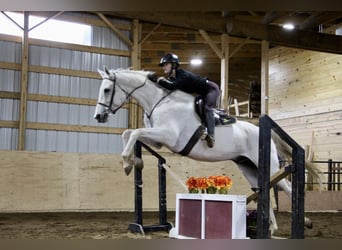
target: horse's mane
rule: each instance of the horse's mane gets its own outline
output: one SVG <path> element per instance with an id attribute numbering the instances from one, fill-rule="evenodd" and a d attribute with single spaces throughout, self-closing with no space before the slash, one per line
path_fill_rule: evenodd
<path id="1" fill-rule="evenodd" d="M 137 73 L 142 74 L 147 76 L 147 75 L 151 74 L 155 74 L 156 73 L 152 71 L 140 70 L 134 70 L 130 68 L 118 68 L 116 69 L 110 69 L 110 72 L 115 73 Z"/>

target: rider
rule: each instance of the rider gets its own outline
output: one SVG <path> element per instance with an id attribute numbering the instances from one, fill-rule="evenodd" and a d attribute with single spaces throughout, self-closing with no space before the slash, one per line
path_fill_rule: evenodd
<path id="1" fill-rule="evenodd" d="M 179 60 L 177 55 L 169 53 L 162 57 L 160 61 L 159 66 L 163 67 L 164 72 L 167 76 L 167 78 L 161 76 L 158 80 L 159 85 L 168 89 L 171 90 L 179 89 L 183 91 L 191 94 L 193 93 L 201 95 L 204 99 L 205 122 L 207 129 L 207 133 L 206 140 L 209 148 L 213 148 L 215 141 L 214 134 L 215 124 L 215 120 L 213 110 L 217 104 L 217 100 L 220 94 L 220 90 L 216 83 L 210 81 L 206 78 L 201 77 L 183 69 L 179 68 Z"/>

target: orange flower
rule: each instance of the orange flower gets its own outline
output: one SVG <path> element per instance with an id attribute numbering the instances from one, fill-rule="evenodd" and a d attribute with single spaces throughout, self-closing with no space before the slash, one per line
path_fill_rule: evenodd
<path id="1" fill-rule="evenodd" d="M 193 177 L 191 177 L 187 180 L 186 184 L 188 187 L 188 189 L 196 189 L 198 188 L 197 183 L 197 179 Z"/>
<path id="2" fill-rule="evenodd" d="M 230 188 L 232 184 L 232 182 L 230 178 L 226 176 L 217 176 L 217 183 L 216 183 L 218 188 Z"/>
<path id="3" fill-rule="evenodd" d="M 216 187 L 216 176 L 210 176 L 207 178 L 207 182 L 208 186 Z"/>
<path id="4" fill-rule="evenodd" d="M 201 178 L 197 178 L 197 184 L 199 189 L 204 190 L 208 187 L 207 180 L 207 178 L 205 177 L 199 177 Z"/>
<path id="5" fill-rule="evenodd" d="M 211 193 L 216 193 L 217 190 L 219 194 L 220 193 L 223 194 L 227 194 L 232 185 L 232 181 L 229 177 L 225 176 L 217 176 L 213 175 L 206 178 L 207 177 L 198 177 L 200 178 L 191 177 L 187 180 L 186 185 L 188 186 L 189 192 L 194 193 L 196 193 L 201 190 L 203 194 L 204 192 Z"/>

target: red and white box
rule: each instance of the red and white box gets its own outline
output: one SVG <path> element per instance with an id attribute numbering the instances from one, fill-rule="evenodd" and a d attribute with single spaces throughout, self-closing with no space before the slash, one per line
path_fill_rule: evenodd
<path id="1" fill-rule="evenodd" d="M 170 230 L 169 236 L 172 238 L 195 239 L 246 239 L 246 196 L 244 195 L 207 194 L 176 194 L 176 214 L 175 227 Z"/>

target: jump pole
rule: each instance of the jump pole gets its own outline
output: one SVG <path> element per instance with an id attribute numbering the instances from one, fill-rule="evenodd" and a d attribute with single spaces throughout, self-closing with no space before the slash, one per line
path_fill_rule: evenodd
<path id="1" fill-rule="evenodd" d="M 257 238 L 264 239 L 269 237 L 268 232 L 269 222 L 269 189 L 271 184 L 270 181 L 270 152 L 271 130 L 277 133 L 283 141 L 284 140 L 292 149 L 292 164 L 284 170 L 292 174 L 292 213 L 291 236 L 292 239 L 304 239 L 304 217 L 305 173 L 305 150 L 298 144 L 268 116 L 265 114 L 259 118 L 259 156 L 258 179 L 258 193 L 257 216 Z"/>

